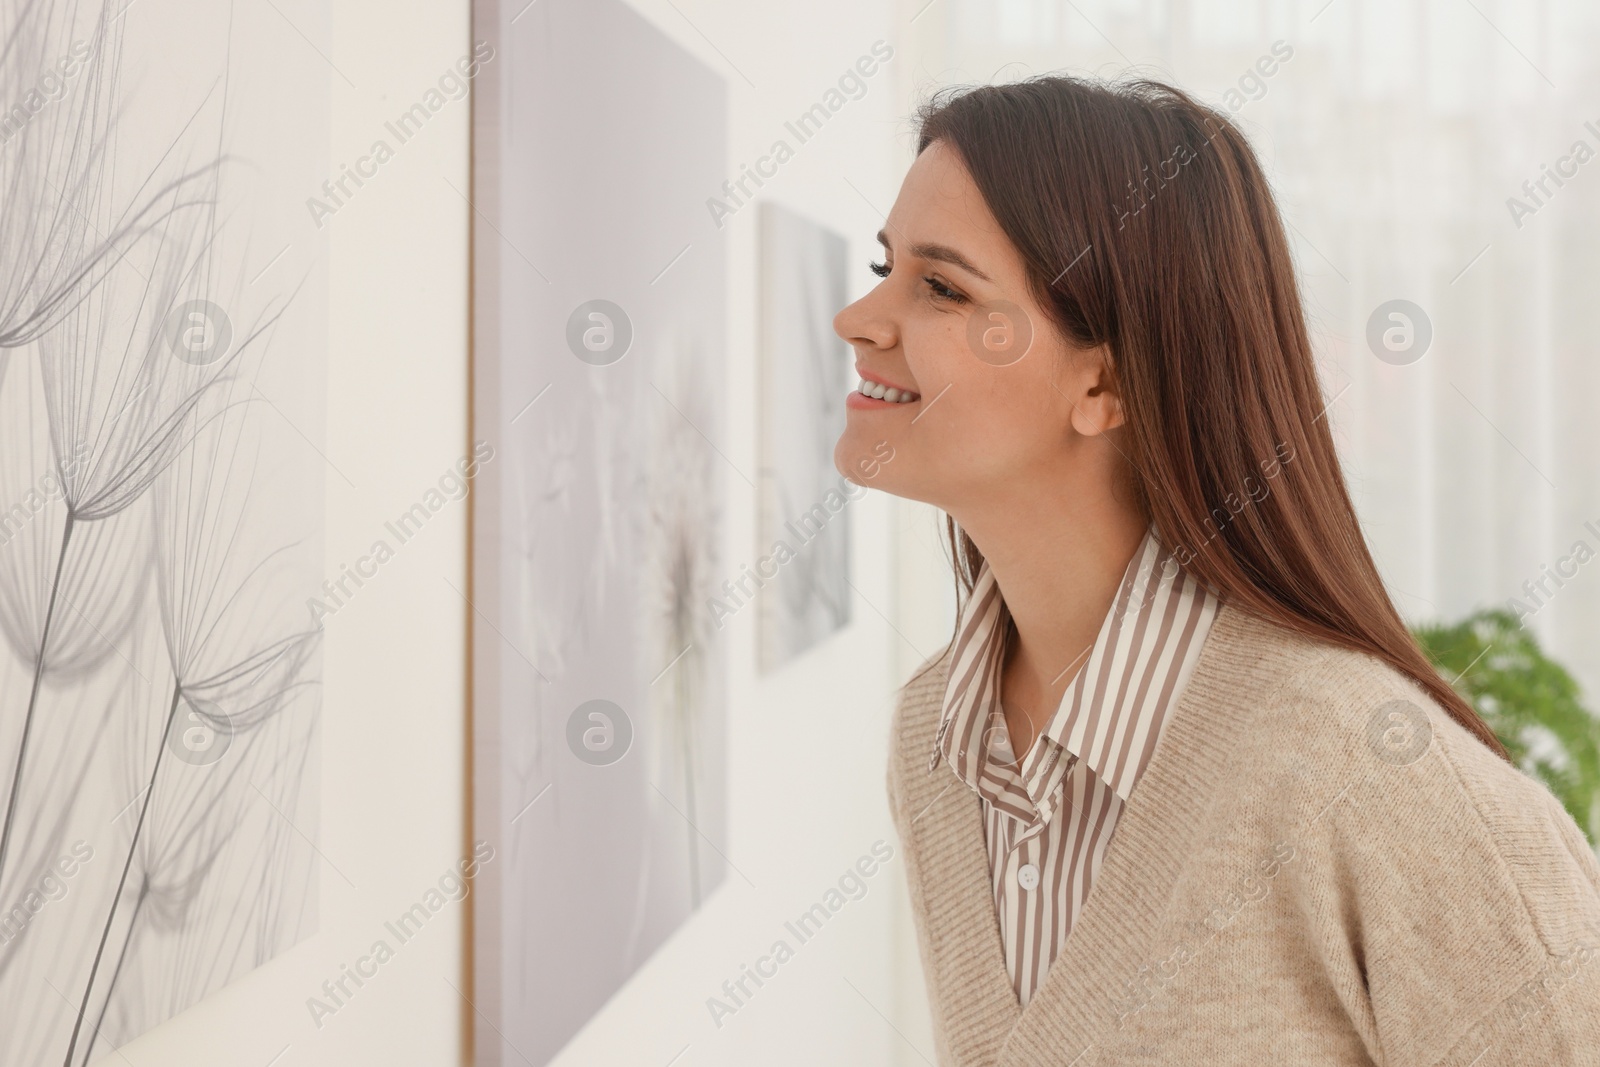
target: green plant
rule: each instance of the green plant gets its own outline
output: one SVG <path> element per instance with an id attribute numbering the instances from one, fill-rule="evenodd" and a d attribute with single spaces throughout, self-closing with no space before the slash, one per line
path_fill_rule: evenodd
<path id="1" fill-rule="evenodd" d="M 1532 633 L 1522 627 L 1510 611 L 1484 608 L 1453 624 L 1429 624 L 1412 630 L 1427 655 L 1444 676 L 1465 696 L 1498 736 L 1520 769 L 1549 787 L 1594 845 L 1600 830 L 1600 722 L 1580 702 L 1578 684 L 1563 666 L 1544 653 Z"/>

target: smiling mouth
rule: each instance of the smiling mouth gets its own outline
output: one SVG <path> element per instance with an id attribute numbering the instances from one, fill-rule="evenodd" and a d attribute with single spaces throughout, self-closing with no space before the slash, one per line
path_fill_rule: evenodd
<path id="1" fill-rule="evenodd" d="M 861 378 L 856 392 L 869 398 L 892 403 L 909 403 L 920 399 L 920 394 L 913 391 L 901 389 L 891 386 Z"/>

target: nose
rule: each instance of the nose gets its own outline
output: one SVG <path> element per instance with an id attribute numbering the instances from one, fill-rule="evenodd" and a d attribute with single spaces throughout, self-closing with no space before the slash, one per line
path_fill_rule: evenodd
<path id="1" fill-rule="evenodd" d="M 884 291 L 885 286 L 881 283 L 869 293 L 838 312 L 833 321 L 835 332 L 855 348 L 892 349 L 898 342 L 898 329 L 888 310 Z"/>

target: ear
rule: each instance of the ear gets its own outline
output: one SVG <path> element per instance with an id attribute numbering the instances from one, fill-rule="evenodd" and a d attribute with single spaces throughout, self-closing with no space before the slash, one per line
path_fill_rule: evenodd
<path id="1" fill-rule="evenodd" d="M 1086 437 L 1099 436 L 1124 424 L 1125 417 L 1119 390 L 1111 368 L 1107 347 L 1101 346 L 1095 349 L 1073 353 L 1069 370 L 1065 375 L 1064 390 L 1072 406 L 1071 424 L 1077 433 Z"/>

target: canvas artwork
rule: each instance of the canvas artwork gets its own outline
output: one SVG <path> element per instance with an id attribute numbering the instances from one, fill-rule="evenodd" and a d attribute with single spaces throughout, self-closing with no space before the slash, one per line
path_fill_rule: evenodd
<path id="1" fill-rule="evenodd" d="M 293 28 L 269 7 L 0 0 L 0 636 L 0 1064 L 47 1067 L 114 1061 L 119 1047 L 294 944 L 315 928 L 320 631 L 305 606 L 322 584 L 324 246 L 303 202 L 327 175 L 327 69 L 299 34 L 326 35 L 314 22 Z M 289 79 L 281 57 L 305 54 Z"/>
<path id="2" fill-rule="evenodd" d="M 725 86 L 721 78 L 618 0 L 543 0 L 535 6 L 479 0 L 475 35 L 490 41 L 498 58 L 480 75 L 475 103 L 474 436 L 495 446 L 496 462 L 479 475 L 474 494 L 474 834 L 506 857 L 481 872 L 475 891 L 473 1001 L 478 1063 L 546 1064 L 726 877 L 724 650 L 708 605 L 724 578 L 725 484 L 757 473 L 724 455 L 724 253 L 705 201 L 725 181 Z"/>
<path id="3" fill-rule="evenodd" d="M 762 506 L 755 584 L 760 583 L 762 670 L 771 671 L 848 624 L 851 610 L 849 559 L 851 487 L 834 468 L 833 449 L 845 426 L 844 398 L 855 382 L 851 348 L 833 331 L 832 318 L 846 305 L 846 238 L 778 204 L 761 203 L 761 354 L 763 431 Z"/>

